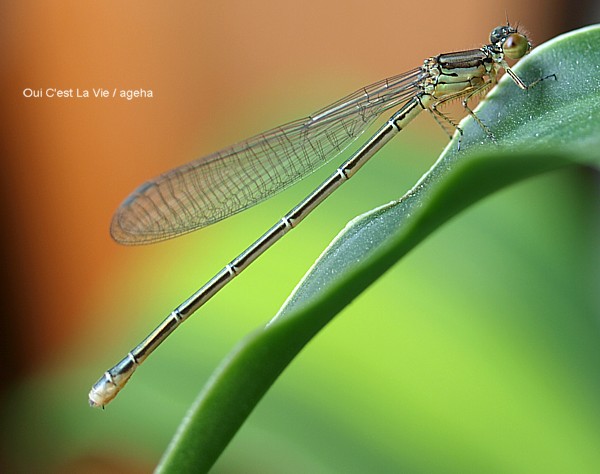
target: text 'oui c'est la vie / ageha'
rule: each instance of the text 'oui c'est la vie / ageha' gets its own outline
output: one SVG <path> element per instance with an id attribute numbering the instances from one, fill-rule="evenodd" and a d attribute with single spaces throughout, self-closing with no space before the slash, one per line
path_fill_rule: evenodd
<path id="1" fill-rule="evenodd" d="M 134 99 L 145 99 L 154 97 L 152 90 L 140 88 L 136 89 L 123 89 L 115 88 L 111 89 L 99 87 L 90 89 L 74 88 L 63 88 L 49 87 L 47 88 L 27 88 L 23 89 L 23 97 L 30 98 L 87 99 L 91 98 L 100 99 L 108 99 L 112 98 L 125 99 L 130 101 Z"/>

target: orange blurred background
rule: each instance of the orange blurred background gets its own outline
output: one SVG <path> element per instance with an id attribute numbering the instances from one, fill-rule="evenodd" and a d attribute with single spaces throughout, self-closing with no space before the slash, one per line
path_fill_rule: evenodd
<path id="1" fill-rule="evenodd" d="M 84 2 L 62 0 L 6 2 L 2 5 L 2 144 L 3 168 L 2 179 L 4 298 L 2 367 L 4 389 L 55 364 L 97 331 L 106 336 L 118 327 L 125 314 L 104 314 L 96 320 L 82 317 L 111 281 L 124 277 L 120 269 L 135 261 L 153 261 L 155 255 L 171 251 L 170 243 L 134 249 L 117 246 L 107 233 L 111 215 L 119 203 L 140 183 L 164 171 L 276 125 L 306 115 L 364 85 L 419 65 L 425 57 L 443 52 L 473 48 L 487 41 L 490 30 L 508 18 L 525 26 L 536 43 L 588 22 L 567 18 L 563 1 L 506 1 L 489 5 L 473 0 L 414 2 L 311 0 L 299 2 L 274 1 L 184 2 L 127 1 Z M 153 98 L 26 98 L 24 89 L 142 89 L 152 91 Z M 215 244 L 213 236 L 198 252 L 197 260 Z M 440 133 L 440 150 L 446 141 Z"/>

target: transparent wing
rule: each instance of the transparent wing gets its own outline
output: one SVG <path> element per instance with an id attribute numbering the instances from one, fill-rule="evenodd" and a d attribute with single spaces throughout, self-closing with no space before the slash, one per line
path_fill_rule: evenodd
<path id="1" fill-rule="evenodd" d="M 420 68 L 392 77 L 363 88 L 306 118 L 286 124 L 174 169 L 140 186 L 123 202 L 114 215 L 110 232 L 116 241 L 126 244 L 149 243 L 177 236 L 214 223 L 260 202 L 287 188 L 342 152 L 385 110 L 402 104 L 417 93 L 424 76 Z"/>

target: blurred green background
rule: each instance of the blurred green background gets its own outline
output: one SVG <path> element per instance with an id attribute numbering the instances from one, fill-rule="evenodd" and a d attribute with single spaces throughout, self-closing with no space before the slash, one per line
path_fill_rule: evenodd
<path id="1" fill-rule="evenodd" d="M 106 229 L 116 205 L 137 185 L 163 171 L 274 126 L 308 114 L 359 87 L 416 66 L 429 55 L 479 46 L 505 17 L 525 24 L 537 44 L 563 31 L 595 22 L 590 9 L 585 20 L 567 14 L 562 4 L 507 2 L 485 10 L 472 1 L 426 6 L 439 15 L 423 15 L 423 5 L 329 1 L 212 3 L 110 2 L 92 5 L 60 1 L 2 5 L 4 52 L 8 74 L 2 78 L 4 163 L 5 263 L 0 469 L 4 472 L 148 472 L 155 466 L 185 413 L 219 361 L 249 332 L 268 322 L 332 237 L 354 216 L 402 195 L 433 162 L 448 141 L 430 117 L 421 116 L 345 187 L 192 318 L 147 361 L 120 396 L 104 411 L 89 409 L 86 398 L 90 385 L 171 311 L 334 170 L 339 160 L 268 202 L 200 232 L 153 246 L 125 249 L 111 242 Z M 600 472 L 600 336 L 598 180 L 590 170 L 574 169 L 537 178 L 501 192 L 456 218 L 402 261 L 342 313 L 296 359 L 262 401 L 216 465 L 213 472 L 508 472 Z M 133 101 L 25 99 L 21 92 L 25 87 L 152 88 L 155 98 Z"/>

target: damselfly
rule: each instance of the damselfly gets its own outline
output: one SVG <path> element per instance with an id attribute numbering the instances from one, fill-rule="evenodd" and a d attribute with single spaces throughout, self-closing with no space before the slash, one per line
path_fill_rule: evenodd
<path id="1" fill-rule="evenodd" d="M 342 152 L 385 111 L 400 107 L 383 126 L 324 182 L 242 253 L 228 264 L 207 283 L 179 306 L 148 336 L 94 384 L 89 394 L 90 406 L 103 406 L 110 402 L 123 387 L 138 366 L 184 321 L 273 244 L 305 218 L 313 209 L 349 178 L 379 150 L 422 111 L 427 110 L 439 124 L 463 133 L 457 124 L 440 111 L 440 106 L 454 99 L 462 99 L 462 105 L 486 133 L 491 136 L 490 132 L 468 106 L 468 102 L 474 95 L 484 93 L 496 82 L 499 71 L 503 68 L 519 88 L 526 90 L 537 82 L 527 85 L 510 68 L 505 59 L 520 59 L 530 51 L 531 45 L 527 37 L 509 25 L 496 27 L 490 34 L 490 43 L 479 49 L 443 54 L 426 59 L 422 66 L 363 88 L 312 115 L 276 128 L 168 172 L 140 186 L 119 207 L 112 221 L 111 234 L 116 241 L 125 244 L 144 244 L 171 238 L 214 223 L 256 204 L 287 188 Z"/>

